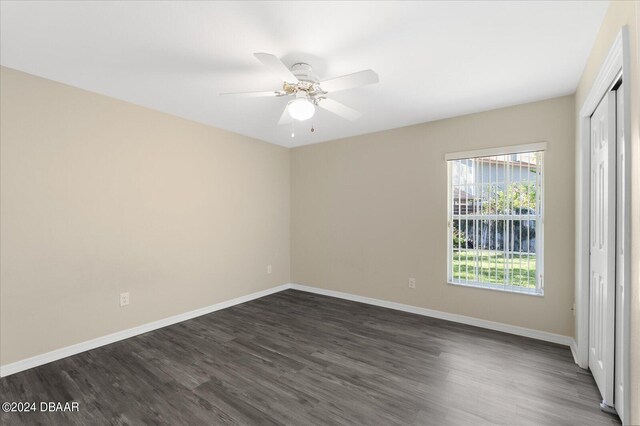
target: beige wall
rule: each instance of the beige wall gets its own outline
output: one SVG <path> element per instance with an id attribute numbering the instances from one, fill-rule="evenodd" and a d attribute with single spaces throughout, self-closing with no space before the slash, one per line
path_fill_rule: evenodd
<path id="1" fill-rule="evenodd" d="M 631 183 L 632 201 L 631 226 L 632 230 L 631 271 L 631 378 L 631 416 L 630 420 L 631 424 L 640 424 L 640 264 L 640 91 L 638 78 L 640 74 L 639 59 L 640 36 L 638 32 L 639 27 L 640 3 L 632 1 L 613 1 L 610 6 L 600 29 L 576 91 L 576 119 L 579 118 L 579 112 L 590 90 L 604 60 L 615 38 L 623 26 L 628 26 L 630 39 L 631 65 L 631 78 L 626 81 L 631 84 L 631 151 L 632 175 Z"/>
<path id="2" fill-rule="evenodd" d="M 0 363 L 4 365 L 45 352 L 289 282 L 289 215 L 290 211 L 289 150 L 5 68 L 1 68 L 1 190 Z M 124 291 L 130 291 L 131 305 L 120 309 L 117 296 Z M 273 274 L 266 275 L 267 264 L 273 264 Z"/>
<path id="3" fill-rule="evenodd" d="M 292 282 L 303 284 L 453 313 L 570 336 L 574 330 L 572 310 L 574 287 L 574 97 L 569 96 L 293 149 L 291 158 L 292 206 Z M 548 149 L 545 159 L 546 206 L 545 237 L 545 296 L 540 297 L 448 285 L 446 281 L 447 237 L 447 179 L 445 153 L 458 151 L 529 143 L 548 140 Z M 407 283 L 409 276 L 417 279 L 417 289 L 409 289 Z"/>

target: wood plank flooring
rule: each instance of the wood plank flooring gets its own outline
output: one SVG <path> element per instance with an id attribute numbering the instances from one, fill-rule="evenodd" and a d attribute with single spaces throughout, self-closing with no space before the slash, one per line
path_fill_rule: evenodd
<path id="1" fill-rule="evenodd" d="M 79 402 L 78 413 L 1 413 L 0 421 L 3 425 L 26 424 L 130 425 L 147 424 L 195 425 L 199 424 L 380 425 L 619 425 L 619 420 L 598 410 L 599 395 L 591 375 L 576 366 L 567 347 L 353 302 L 292 290 L 288 290 L 0 379 L 0 401 L 28 401 Z"/>

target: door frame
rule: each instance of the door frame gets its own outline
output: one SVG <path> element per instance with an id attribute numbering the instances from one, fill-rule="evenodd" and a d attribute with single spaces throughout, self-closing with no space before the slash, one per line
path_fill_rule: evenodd
<path id="1" fill-rule="evenodd" d="M 626 236 L 630 235 L 631 182 L 630 145 L 631 134 L 630 105 L 631 96 L 629 35 L 628 26 L 623 26 L 617 35 L 580 110 L 578 117 L 578 138 L 576 172 L 576 205 L 575 254 L 576 258 L 575 285 L 576 345 L 575 355 L 577 364 L 583 368 L 588 368 L 589 310 L 589 268 L 590 174 L 590 117 L 606 93 L 610 90 L 622 79 L 623 113 L 624 143 L 616 146 L 617 156 L 623 153 L 623 161 L 616 160 L 616 167 L 622 167 L 620 174 L 622 181 L 616 184 L 623 184 L 622 205 L 621 220 L 616 222 L 616 229 Z M 620 309 L 623 329 L 620 345 L 623 355 L 621 370 L 624 378 L 630 377 L 630 330 L 630 238 L 625 238 L 621 248 L 616 241 L 616 290 L 620 284 L 624 290 L 624 298 L 621 306 L 616 306 L 616 310 Z M 624 409 L 617 411 L 624 424 L 628 423 L 630 414 L 629 381 L 624 380 L 624 400 L 614 404 Z M 618 256 L 618 249 L 623 249 L 623 256 Z"/>

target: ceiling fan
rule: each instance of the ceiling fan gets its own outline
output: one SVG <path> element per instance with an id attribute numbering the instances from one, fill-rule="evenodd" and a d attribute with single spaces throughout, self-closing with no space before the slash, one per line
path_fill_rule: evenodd
<path id="1" fill-rule="evenodd" d="M 379 82 L 378 75 L 372 70 L 366 70 L 322 81 L 314 74 L 311 66 L 306 63 L 297 63 L 289 68 L 274 55 L 266 53 L 254 53 L 255 57 L 283 80 L 282 89 L 274 91 L 226 93 L 220 93 L 225 96 L 248 97 L 294 97 L 288 103 L 280 118 L 278 124 L 287 124 L 294 120 L 303 121 L 312 117 L 317 106 L 348 120 L 356 120 L 363 114 L 334 100 L 327 98 L 327 94 L 342 90 L 354 88 Z"/>

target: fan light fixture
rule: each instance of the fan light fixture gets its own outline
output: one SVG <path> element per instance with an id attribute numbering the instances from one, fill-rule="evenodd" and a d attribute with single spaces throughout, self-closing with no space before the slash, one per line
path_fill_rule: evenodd
<path id="1" fill-rule="evenodd" d="M 310 118 L 314 115 L 315 111 L 315 105 L 309 100 L 304 92 L 297 92 L 296 95 L 296 99 L 292 100 L 288 105 L 288 111 L 291 117 L 296 120 L 300 121 L 304 121 Z"/>

